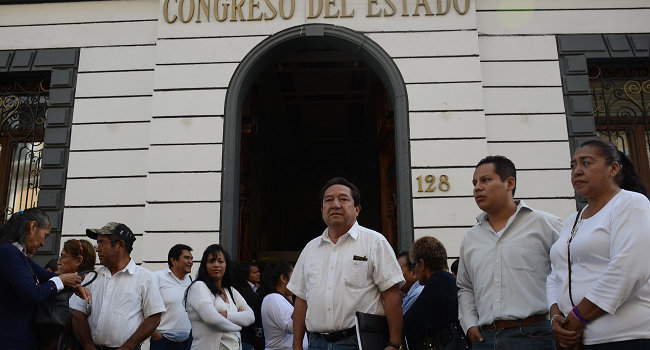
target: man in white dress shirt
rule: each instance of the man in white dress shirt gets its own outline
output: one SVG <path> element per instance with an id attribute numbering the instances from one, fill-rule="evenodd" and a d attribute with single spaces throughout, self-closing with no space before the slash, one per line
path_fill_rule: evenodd
<path id="1" fill-rule="evenodd" d="M 86 236 L 97 240 L 96 251 L 102 265 L 97 271 L 97 278 L 89 287 L 93 296 L 91 306 L 74 295 L 70 300 L 70 307 L 73 311 L 73 331 L 84 349 L 98 349 L 102 350 L 117 349 L 139 349 L 142 342 L 149 337 L 160 323 L 161 315 L 166 309 L 160 294 L 158 282 L 152 272 L 135 264 L 130 255 L 133 248 L 133 243 L 136 239 L 132 231 L 122 223 L 111 222 L 99 229 L 86 229 Z"/>
<path id="2" fill-rule="evenodd" d="M 477 219 L 478 223 L 468 231 L 462 241 L 457 279 L 459 290 L 459 321 L 473 344 L 473 350 L 526 349 L 555 349 L 548 314 L 545 286 L 546 279 L 551 270 L 549 252 L 562 226 L 562 221 L 556 216 L 530 208 L 522 201 L 515 201 L 516 169 L 512 161 L 502 156 L 488 156 L 478 163 L 473 176 L 474 198 L 479 208 L 484 211 Z"/>
<path id="3" fill-rule="evenodd" d="M 160 323 L 156 330 L 152 334 L 150 342 L 150 350 L 189 350 L 192 342 L 191 336 L 191 325 L 183 303 L 185 292 L 192 280 L 190 275 L 193 264 L 192 248 L 183 244 L 176 244 L 168 251 L 168 268 L 154 272 L 154 274 L 158 279 L 161 295 L 165 305 L 166 311 L 162 316 Z"/>
<path id="4" fill-rule="evenodd" d="M 356 186 L 342 178 L 333 178 L 326 183 L 321 192 L 321 213 L 327 228 L 322 234 L 308 243 L 301 253 L 287 288 L 296 295 L 293 317 L 293 349 L 302 350 L 305 330 L 310 331 L 309 350 L 330 349 L 358 349 L 355 327 L 355 311 L 387 316 L 390 338 L 385 350 L 401 350 L 402 313 L 399 287 L 405 282 L 393 250 L 383 235 L 359 225 L 356 220 L 360 210 L 360 194 Z"/>

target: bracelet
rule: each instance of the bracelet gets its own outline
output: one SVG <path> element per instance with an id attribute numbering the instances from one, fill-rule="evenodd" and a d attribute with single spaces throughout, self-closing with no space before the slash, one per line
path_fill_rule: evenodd
<path id="1" fill-rule="evenodd" d="M 579 310 L 577 306 L 576 306 L 571 310 L 571 314 L 580 322 L 584 324 L 588 323 L 588 321 L 581 316 Z"/>
<path id="2" fill-rule="evenodd" d="M 556 317 L 561 317 L 564 315 L 559 314 L 555 314 L 551 319 L 551 324 L 552 326 L 553 322 Z"/>

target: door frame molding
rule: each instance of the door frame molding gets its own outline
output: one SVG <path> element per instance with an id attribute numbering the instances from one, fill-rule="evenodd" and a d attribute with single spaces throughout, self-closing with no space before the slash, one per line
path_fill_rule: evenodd
<path id="1" fill-rule="evenodd" d="M 650 34 L 567 34 L 569 35 L 556 35 L 559 64 L 563 91 L 570 154 L 572 157 L 575 151 L 582 143 L 596 138 L 596 131 L 588 71 L 588 60 L 607 60 L 612 62 L 629 59 L 647 59 L 650 55 Z M 576 205 L 578 210 L 587 205 L 587 198 L 576 194 Z"/>
<path id="2" fill-rule="evenodd" d="M 230 81 L 226 94 L 224 116 L 224 140 L 222 150 L 222 170 L 220 235 L 219 241 L 222 246 L 233 254 L 239 251 L 238 243 L 240 170 L 241 114 L 243 103 L 251 86 L 266 66 L 282 54 L 306 48 L 338 50 L 352 55 L 369 66 L 380 79 L 393 102 L 395 126 L 396 175 L 398 204 L 398 250 L 409 250 L 414 240 L 410 147 L 408 115 L 408 101 L 405 83 L 397 66 L 390 56 L 376 43 L 363 34 L 344 27 L 322 24 L 308 24 L 289 28 L 268 37 L 249 52 L 237 67 Z"/>
<path id="3" fill-rule="evenodd" d="M 33 258 L 36 262 L 43 265 L 49 260 L 58 256 L 60 249 L 65 202 L 68 163 L 70 148 L 71 129 L 80 52 L 80 48 L 50 48 L 48 49 L 14 50 L 0 50 L 0 74 L 4 73 L 27 74 L 34 72 L 42 73 L 50 78 L 50 86 L 45 125 L 44 144 L 42 155 L 37 206 L 44 210 L 50 218 L 51 224 L 51 234 L 46 238 L 44 246 L 37 252 Z"/>

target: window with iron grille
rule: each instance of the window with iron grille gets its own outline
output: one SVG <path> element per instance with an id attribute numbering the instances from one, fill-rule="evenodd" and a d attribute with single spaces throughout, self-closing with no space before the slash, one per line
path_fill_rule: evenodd
<path id="1" fill-rule="evenodd" d="M 3 215 L 0 215 L 0 221 L 4 222 L 8 216 L 19 210 L 37 206 L 39 183 L 46 116 L 49 94 L 49 74 L 24 76 L 6 75 L 0 77 L 0 205 Z"/>
<path id="2" fill-rule="evenodd" d="M 646 60 L 640 61 L 631 61 L 607 62 L 589 61 L 589 80 L 592 97 L 594 118 L 597 137 L 604 140 L 612 142 L 630 158 L 646 187 L 650 189 L 650 129 L 648 116 L 650 111 L 650 62 Z"/>

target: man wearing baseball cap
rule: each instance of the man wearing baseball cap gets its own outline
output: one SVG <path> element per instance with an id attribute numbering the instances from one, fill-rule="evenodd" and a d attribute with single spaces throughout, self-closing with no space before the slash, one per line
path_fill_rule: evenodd
<path id="1" fill-rule="evenodd" d="M 78 297 L 70 298 L 70 307 L 73 311 L 73 325 L 74 333 L 85 349 L 139 349 L 142 342 L 151 335 L 160 322 L 162 312 L 166 312 L 159 290 L 158 281 L 150 271 L 135 264 L 130 255 L 136 238 L 131 229 L 122 223 L 110 222 L 100 229 L 86 229 L 86 235 L 92 239 L 97 240 L 96 251 L 102 265 L 97 271 L 97 278 L 89 287 L 93 296 L 93 302 L 90 306 Z"/>

